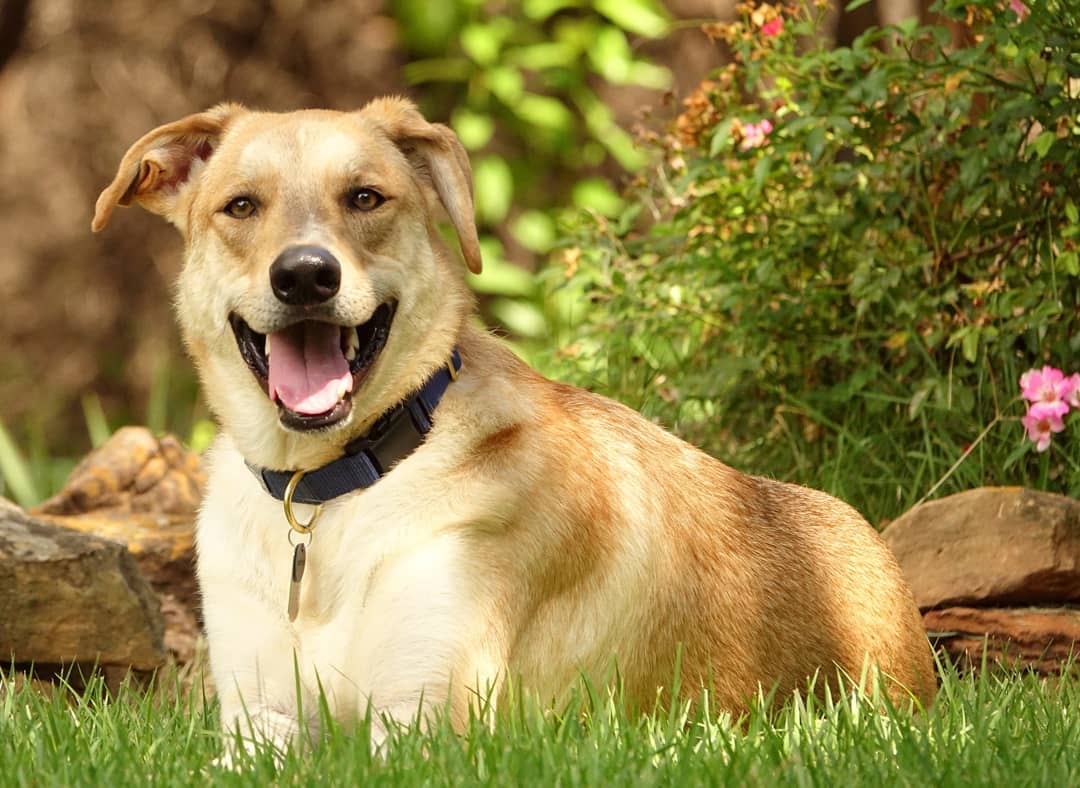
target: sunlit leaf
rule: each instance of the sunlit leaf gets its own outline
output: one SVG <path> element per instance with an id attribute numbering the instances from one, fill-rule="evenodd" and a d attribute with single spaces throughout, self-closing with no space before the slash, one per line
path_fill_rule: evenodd
<path id="1" fill-rule="evenodd" d="M 518 242 L 531 251 L 542 254 L 550 251 L 556 240 L 556 234 L 555 223 L 549 215 L 539 210 L 529 210 L 521 213 L 514 221 L 511 227 L 511 231 Z"/>
<path id="2" fill-rule="evenodd" d="M 607 181 L 601 178 L 586 178 L 575 184 L 572 194 L 572 199 L 575 206 L 584 209 L 592 210 L 605 216 L 614 217 L 622 211 L 624 202 L 615 192 Z"/>
<path id="3" fill-rule="evenodd" d="M 557 131 L 567 132 L 572 128 L 574 121 L 573 115 L 561 101 L 551 97 L 532 93 L 524 95 L 515 102 L 511 108 L 521 119 L 529 123 Z"/>
<path id="4" fill-rule="evenodd" d="M 474 164 L 473 169 L 476 212 L 483 221 L 490 224 L 501 222 L 508 212 L 513 196 L 514 189 L 513 178 L 509 165 L 501 156 L 488 156 L 478 159 Z"/>
<path id="5" fill-rule="evenodd" d="M 543 313 L 537 305 L 523 301 L 504 298 L 496 298 L 489 305 L 490 312 L 511 331 L 525 337 L 539 338 L 547 334 L 547 323 Z"/>
<path id="6" fill-rule="evenodd" d="M 511 297 L 531 297 L 536 291 L 535 279 L 532 274 L 519 266 L 506 260 L 500 242 L 489 236 L 480 238 L 484 264 L 483 272 L 478 275 L 468 274 L 467 279 L 470 286 L 475 292 L 491 295 L 497 295 Z"/>
<path id="7" fill-rule="evenodd" d="M 667 32 L 669 24 L 668 18 L 661 6 L 649 0 L 595 0 L 594 5 L 597 11 L 627 31 L 648 37 L 660 37 Z"/>
<path id="8" fill-rule="evenodd" d="M 451 125 L 466 148 L 470 150 L 477 150 L 483 148 L 491 139 L 495 130 L 495 122 L 490 115 L 474 112 L 466 108 L 460 108 L 455 110 L 451 118 Z"/>

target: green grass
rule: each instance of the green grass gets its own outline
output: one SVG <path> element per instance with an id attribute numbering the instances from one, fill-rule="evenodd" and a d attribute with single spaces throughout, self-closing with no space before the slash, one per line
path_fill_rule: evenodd
<path id="1" fill-rule="evenodd" d="M 385 759 L 369 754 L 364 723 L 351 735 L 332 723 L 316 745 L 305 752 L 291 751 L 277 763 L 268 749 L 243 759 L 235 772 L 209 765 L 222 752 L 222 738 L 216 731 L 216 706 L 198 693 L 144 692 L 128 686 L 112 697 L 95 681 L 81 697 L 60 692 L 49 699 L 35 689 L 8 684 L 0 690 L 0 785 L 190 785 L 207 781 L 225 785 L 301 784 L 344 785 L 820 785 L 1080 785 L 1080 678 L 1049 680 L 1027 675 L 993 672 L 961 677 L 946 669 L 942 691 L 930 712 L 914 715 L 848 699 L 834 704 L 792 701 L 770 714 L 755 710 L 739 721 L 703 710 L 694 713 L 629 716 L 602 701 L 544 713 L 521 704 L 490 727 L 477 721 L 461 736 L 438 724 L 428 731 L 405 730 L 391 738 Z"/>

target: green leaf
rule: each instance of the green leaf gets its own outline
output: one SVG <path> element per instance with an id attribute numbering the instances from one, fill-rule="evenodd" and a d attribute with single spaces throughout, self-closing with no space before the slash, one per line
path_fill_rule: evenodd
<path id="1" fill-rule="evenodd" d="M 973 364 L 977 361 L 981 332 L 977 327 L 971 327 L 973 328 L 964 334 L 961 345 L 962 354 L 966 361 Z"/>
<path id="2" fill-rule="evenodd" d="M 909 403 L 908 410 L 908 420 L 914 420 L 922 409 L 928 398 L 936 386 L 932 381 L 929 385 L 925 385 L 915 392 Z"/>
<path id="3" fill-rule="evenodd" d="M 525 337 L 538 338 L 547 334 L 547 322 L 541 310 L 537 305 L 523 301 L 504 298 L 496 298 L 489 305 L 490 312 L 495 317 L 512 332 Z"/>
<path id="4" fill-rule="evenodd" d="M 1065 215 L 1071 225 L 1080 223 L 1080 213 L 1072 199 L 1066 199 L 1064 206 Z"/>
<path id="5" fill-rule="evenodd" d="M 524 0 L 522 8 L 525 14 L 528 18 L 533 20 L 542 21 L 547 19 L 559 11 L 569 8 L 575 8 L 580 6 L 579 0 Z"/>
<path id="6" fill-rule="evenodd" d="M 462 48 L 470 58 L 482 66 L 490 65 L 497 60 L 502 42 L 500 32 L 495 24 L 477 25 L 467 25 L 460 33 L 459 38 Z"/>
<path id="7" fill-rule="evenodd" d="M 589 60 L 595 70 L 608 81 L 617 84 L 623 84 L 627 81 L 632 55 L 631 49 L 623 31 L 616 27 L 605 25 L 598 30 L 588 51 Z"/>
<path id="8" fill-rule="evenodd" d="M 470 150 L 478 150 L 484 147 L 491 139 L 495 130 L 495 122 L 489 115 L 474 112 L 464 106 L 454 111 L 451 120 L 451 125 L 465 147 Z"/>
<path id="9" fill-rule="evenodd" d="M 595 0 L 594 4 L 595 10 L 629 32 L 651 38 L 663 36 L 668 30 L 669 22 L 665 12 L 656 4 L 647 0 Z"/>
<path id="10" fill-rule="evenodd" d="M 613 123 L 606 129 L 601 138 L 602 143 L 621 166 L 628 171 L 635 171 L 644 166 L 648 159 L 644 153 L 636 148 L 632 137 L 621 128 Z"/>
<path id="11" fill-rule="evenodd" d="M 561 67 L 572 68 L 579 54 L 579 49 L 566 42 L 558 41 L 553 41 L 515 48 L 505 52 L 502 59 L 506 63 L 519 66 L 526 69 L 537 71 Z"/>
<path id="12" fill-rule="evenodd" d="M 818 162 L 824 150 L 826 139 L 826 131 L 824 127 L 819 125 L 812 128 L 806 136 L 805 147 L 811 158 L 812 163 Z"/>
<path id="13" fill-rule="evenodd" d="M 627 83 L 657 90 L 669 88 L 672 84 L 673 80 L 672 72 L 667 68 L 641 60 L 634 60 L 630 65 L 627 77 Z"/>
<path id="14" fill-rule="evenodd" d="M 728 146 L 730 139 L 730 134 L 734 119 L 730 118 L 718 124 L 714 130 L 710 144 L 709 156 L 715 157 Z"/>
<path id="15" fill-rule="evenodd" d="M 622 166 L 631 172 L 644 165 L 646 159 L 643 153 L 635 148 L 633 138 L 615 123 L 611 110 L 606 103 L 600 100 L 593 93 L 581 91 L 576 99 L 584 114 L 585 123 L 589 130 Z"/>
<path id="16" fill-rule="evenodd" d="M 473 171 L 477 215 L 487 224 L 496 224 L 502 221 L 507 214 L 512 201 L 514 188 L 512 172 L 508 164 L 502 157 L 490 156 L 479 159 L 475 164 Z"/>
<path id="17" fill-rule="evenodd" d="M 506 260 L 502 246 L 497 239 L 490 236 L 482 236 L 480 242 L 484 264 L 482 273 L 478 275 L 467 274 L 468 283 L 475 292 L 490 295 L 514 297 L 532 297 L 536 289 L 534 277 L 524 269 Z"/>
<path id="18" fill-rule="evenodd" d="M 768 155 L 764 155 L 756 164 L 753 171 L 753 179 L 754 191 L 759 193 L 768 177 L 772 166 L 772 157 Z"/>
<path id="19" fill-rule="evenodd" d="M 569 132 L 574 124 L 574 116 L 560 100 L 551 97 L 532 93 L 523 95 L 511 108 L 523 121 L 534 125 L 561 132 Z"/>
<path id="20" fill-rule="evenodd" d="M 1067 250 L 1059 255 L 1057 259 L 1057 263 L 1069 276 L 1076 276 L 1080 275 L 1080 259 L 1076 250 Z"/>
<path id="21" fill-rule="evenodd" d="M 1034 149 L 1038 158 L 1043 159 L 1057 140 L 1056 133 L 1050 130 L 1043 130 L 1036 138 L 1033 144 Z"/>
<path id="22" fill-rule="evenodd" d="M 614 217 L 622 211 L 625 203 L 615 192 L 607 181 L 602 178 L 594 177 L 584 179 L 575 184 L 572 193 L 573 204 L 579 208 L 594 211 L 604 216 Z"/>
<path id="23" fill-rule="evenodd" d="M 463 9 L 460 4 L 451 2 L 433 3 L 428 0 L 395 0 L 395 16 L 398 20 L 402 39 L 408 50 L 415 55 L 434 55 L 447 51 L 461 21 L 459 15 Z"/>
<path id="24" fill-rule="evenodd" d="M 517 241 L 531 251 L 541 254 L 547 253 L 554 245 L 556 238 L 555 224 L 551 217 L 539 210 L 530 210 L 523 212 L 516 218 L 511 227 L 511 231 Z"/>
<path id="25" fill-rule="evenodd" d="M 868 4 L 872 0 L 851 0 L 845 7 L 845 12 L 850 12 Z"/>
<path id="26" fill-rule="evenodd" d="M 482 80 L 496 97 L 505 104 L 512 106 L 520 99 L 524 92 L 524 77 L 518 69 L 506 66 L 500 66 L 488 69 L 484 72 Z"/>

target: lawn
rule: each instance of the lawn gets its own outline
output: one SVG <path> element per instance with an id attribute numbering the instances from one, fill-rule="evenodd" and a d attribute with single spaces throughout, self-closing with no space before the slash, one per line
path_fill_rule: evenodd
<path id="1" fill-rule="evenodd" d="M 1052 679 L 999 671 L 961 677 L 946 667 L 941 692 L 931 711 L 915 715 L 849 699 L 836 703 L 804 703 L 792 699 L 771 714 L 756 710 L 738 721 L 701 707 L 693 713 L 623 714 L 611 702 L 573 703 L 558 713 L 537 711 L 524 704 L 501 716 L 493 728 L 478 721 L 462 736 L 436 724 L 430 731 L 405 730 L 391 740 L 385 758 L 370 755 L 363 724 L 352 734 L 331 723 L 316 747 L 290 753 L 277 762 L 268 750 L 242 761 L 235 772 L 209 765 L 222 751 L 223 739 L 216 731 L 216 705 L 198 692 L 147 692 L 128 686 L 112 697 L 94 681 L 81 697 L 59 691 L 51 697 L 6 679 L 0 690 L 0 785 L 187 785 L 209 781 L 216 784 L 437 785 L 948 785 L 1080 785 L 1080 678 Z"/>

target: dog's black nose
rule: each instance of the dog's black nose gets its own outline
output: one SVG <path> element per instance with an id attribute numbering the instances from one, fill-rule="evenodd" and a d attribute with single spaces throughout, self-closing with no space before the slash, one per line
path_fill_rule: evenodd
<path id="1" fill-rule="evenodd" d="M 333 297 L 339 290 L 341 279 L 341 265 L 328 250 L 318 246 L 303 245 L 286 248 L 270 266 L 270 283 L 275 296 L 284 303 L 296 306 L 310 306 L 322 303 Z"/>

